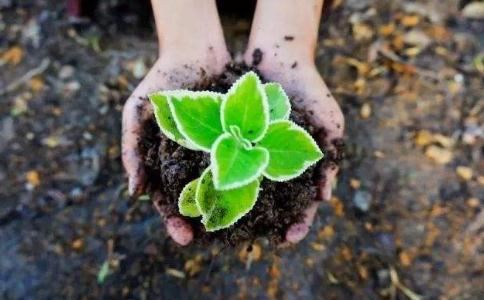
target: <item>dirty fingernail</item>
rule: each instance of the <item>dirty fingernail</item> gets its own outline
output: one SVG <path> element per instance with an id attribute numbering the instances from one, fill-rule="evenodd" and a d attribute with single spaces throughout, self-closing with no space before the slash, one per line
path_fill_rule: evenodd
<path id="1" fill-rule="evenodd" d="M 191 225 L 185 220 L 179 217 L 171 217 L 167 219 L 166 224 L 167 231 L 171 238 L 178 244 L 182 246 L 188 245 L 193 239 L 193 233 Z"/>
<path id="2" fill-rule="evenodd" d="M 298 223 L 290 226 L 286 233 L 286 241 L 290 242 L 291 243 L 297 243 L 304 239 L 306 235 L 307 235 L 309 231 L 309 227 L 306 224 L 302 223 Z"/>

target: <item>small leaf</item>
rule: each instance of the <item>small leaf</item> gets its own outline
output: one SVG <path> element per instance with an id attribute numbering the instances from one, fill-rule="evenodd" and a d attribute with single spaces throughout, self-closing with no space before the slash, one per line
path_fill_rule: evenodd
<path id="1" fill-rule="evenodd" d="M 193 144 L 204 151 L 209 152 L 211 147 L 214 142 L 223 132 L 220 117 L 220 108 L 222 97 L 220 93 L 209 92 L 175 91 L 169 93 L 170 97 L 168 103 L 175 120 L 178 129 L 185 138 Z"/>
<path id="2" fill-rule="evenodd" d="M 324 156 L 318 146 L 311 136 L 302 128 L 290 121 L 281 120 L 275 122 L 270 125 L 266 135 L 257 145 L 263 147 L 269 151 L 269 163 L 263 174 L 268 178 L 275 181 L 286 181 L 301 175 L 308 167 L 315 163 Z"/>
<path id="3" fill-rule="evenodd" d="M 230 134 L 226 133 L 217 139 L 213 146 L 211 154 L 211 169 L 213 173 L 214 181 L 216 189 L 221 190 L 231 189 L 243 186 L 255 180 L 260 176 L 267 165 L 269 160 L 268 150 L 260 147 L 252 147 L 252 145 L 240 141 L 235 137 Z"/>
<path id="4" fill-rule="evenodd" d="M 257 75 L 253 72 L 248 72 L 239 79 L 230 89 L 226 95 L 226 97 L 222 104 L 222 123 L 226 132 L 229 132 L 230 126 L 235 125 L 240 129 L 243 137 L 251 141 L 256 141 L 261 139 L 267 129 L 269 121 L 269 111 L 267 97 Z"/>
<path id="5" fill-rule="evenodd" d="M 168 92 L 157 92 L 149 95 L 148 96 L 154 108 L 155 118 L 160 129 L 165 136 L 179 144 L 187 148 L 194 150 L 200 150 L 189 142 L 188 142 L 178 129 L 168 104 Z"/>
<path id="6" fill-rule="evenodd" d="M 197 206 L 195 201 L 196 191 L 198 183 L 198 178 L 189 183 L 185 186 L 180 194 L 178 201 L 179 211 L 181 215 L 189 217 L 197 217 L 201 215 L 201 214 Z"/>
<path id="7" fill-rule="evenodd" d="M 102 265 L 97 275 L 97 280 L 99 284 L 103 284 L 107 276 L 109 275 L 110 271 L 109 265 L 109 261 L 106 260 Z"/>
<path id="8" fill-rule="evenodd" d="M 268 83 L 263 85 L 268 99 L 269 109 L 270 121 L 283 120 L 288 120 L 291 109 L 290 101 L 288 97 L 284 91 L 281 85 L 277 83 Z"/>
<path id="9" fill-rule="evenodd" d="M 255 180 L 249 184 L 242 187 L 225 191 L 216 190 L 214 184 L 212 174 L 209 168 L 200 177 L 196 195 L 197 204 L 203 214 L 202 222 L 205 226 L 206 230 L 210 232 L 229 227 L 236 222 L 248 212 L 252 209 L 257 199 L 259 188 L 259 180 Z"/>

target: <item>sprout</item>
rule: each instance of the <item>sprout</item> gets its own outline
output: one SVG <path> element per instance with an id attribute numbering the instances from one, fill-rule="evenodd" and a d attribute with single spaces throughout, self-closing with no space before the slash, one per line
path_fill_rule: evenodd
<path id="1" fill-rule="evenodd" d="M 252 209 L 257 199 L 260 185 L 263 177 L 275 181 L 286 181 L 299 176 L 309 167 L 321 159 L 323 154 L 313 139 L 303 128 L 288 120 L 291 108 L 289 99 L 279 83 L 262 84 L 255 72 L 247 72 L 224 94 L 205 91 L 198 92 L 183 90 L 157 92 L 149 95 L 159 127 L 167 137 L 184 147 L 197 151 L 210 152 L 210 165 L 199 177 L 186 185 L 179 197 L 179 210 L 182 215 L 190 217 L 202 217 L 202 221 L 207 231 L 214 231 L 231 226 Z"/>

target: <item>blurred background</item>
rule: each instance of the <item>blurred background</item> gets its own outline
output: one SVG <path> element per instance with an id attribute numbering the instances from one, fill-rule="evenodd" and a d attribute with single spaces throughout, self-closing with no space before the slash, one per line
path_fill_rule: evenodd
<path id="1" fill-rule="evenodd" d="M 0 0 L 0 299 L 428 299 L 484 299 L 484 211 L 483 111 L 484 79 L 484 2 L 464 0 L 334 0 L 321 26 L 316 62 L 320 71 L 345 113 L 347 150 L 333 200 L 323 204 L 309 236 L 300 244 L 285 250 L 273 250 L 262 240 L 233 249 L 218 245 L 178 248 L 167 238 L 160 219 L 148 199 L 128 200 L 125 180 L 120 160 L 120 119 L 124 101 L 155 60 L 157 48 L 149 2 L 121 0 L 85 1 L 79 7 L 77 1 L 29 0 Z M 237 4 L 219 1 L 227 41 L 236 57 L 244 50 L 254 6 L 253 0 Z"/>

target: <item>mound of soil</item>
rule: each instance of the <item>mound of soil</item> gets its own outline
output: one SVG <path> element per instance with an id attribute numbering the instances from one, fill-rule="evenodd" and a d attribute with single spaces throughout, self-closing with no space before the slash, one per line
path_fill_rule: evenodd
<path id="1" fill-rule="evenodd" d="M 192 222 L 196 240 L 203 242 L 209 242 L 217 239 L 229 245 L 235 245 L 245 241 L 252 241 L 258 237 L 267 237 L 271 243 L 276 244 L 283 241 L 286 230 L 290 224 L 302 221 L 304 215 L 304 211 L 315 198 L 317 193 L 314 183 L 315 177 L 319 172 L 315 172 L 316 165 L 307 170 L 299 177 L 286 182 L 274 182 L 264 179 L 261 184 L 261 190 L 254 208 L 234 225 L 229 228 L 210 233 L 206 232 L 199 218 L 187 218 Z M 187 183 L 198 177 L 210 163 L 209 154 L 192 150 L 182 147 L 163 136 L 154 118 L 145 125 L 145 138 L 142 142 L 142 149 L 145 153 L 145 166 L 148 172 L 150 190 L 160 189 L 165 197 L 158 204 L 167 216 L 177 213 L 178 209 L 177 203 L 180 192 Z M 209 90 L 225 93 L 230 87 L 232 83 L 250 68 L 244 65 L 228 65 L 221 75 L 211 78 L 207 78 L 192 88 L 194 90 Z M 293 109 L 290 118 L 309 132 L 314 135 L 314 130 L 309 124 L 304 114 Z"/>

